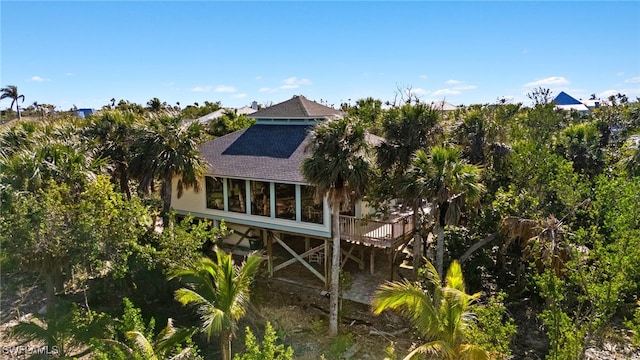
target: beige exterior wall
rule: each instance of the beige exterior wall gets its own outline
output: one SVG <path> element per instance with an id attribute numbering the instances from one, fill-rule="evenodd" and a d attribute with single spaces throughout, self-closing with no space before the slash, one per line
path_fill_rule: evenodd
<path id="1" fill-rule="evenodd" d="M 193 188 L 188 189 L 184 189 L 181 197 L 177 198 L 177 178 L 174 178 L 172 182 L 172 195 L 171 204 L 173 209 L 194 212 L 206 213 L 208 209 L 206 208 L 204 179 L 202 179 L 200 192 L 196 193 Z"/>

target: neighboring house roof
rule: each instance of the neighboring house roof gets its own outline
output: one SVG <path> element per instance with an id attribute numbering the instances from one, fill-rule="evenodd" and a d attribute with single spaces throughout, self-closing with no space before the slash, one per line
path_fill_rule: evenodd
<path id="1" fill-rule="evenodd" d="M 452 111 L 457 109 L 457 107 L 456 106 L 444 101 L 439 101 L 437 102 L 433 102 L 431 103 L 431 107 L 436 110 L 443 111 Z"/>
<path id="2" fill-rule="evenodd" d="M 257 110 L 249 106 L 245 106 L 237 109 L 229 108 L 225 108 L 219 109 L 211 113 L 201 117 L 195 120 L 201 123 L 205 123 L 215 119 L 221 118 L 226 112 L 234 112 L 238 115 L 249 115 L 255 113 Z"/>
<path id="3" fill-rule="evenodd" d="M 307 99 L 301 95 L 297 95 L 288 100 L 258 111 L 248 116 L 251 118 L 262 119 L 311 119 L 339 117 L 344 115 L 343 112 L 317 103 Z"/>
<path id="4" fill-rule="evenodd" d="M 574 98 L 563 91 L 556 96 L 556 98 L 552 101 L 557 105 L 578 105 L 583 103 Z"/>
<path id="5" fill-rule="evenodd" d="M 81 108 L 76 110 L 76 115 L 81 118 L 84 118 L 92 114 L 96 114 L 97 112 L 97 110 L 92 108 Z"/>
<path id="6" fill-rule="evenodd" d="M 601 107 L 599 106 L 607 105 L 607 101 L 605 99 L 605 101 L 598 99 L 591 99 L 587 100 L 583 100 L 582 102 L 590 109 L 593 109 Z"/>

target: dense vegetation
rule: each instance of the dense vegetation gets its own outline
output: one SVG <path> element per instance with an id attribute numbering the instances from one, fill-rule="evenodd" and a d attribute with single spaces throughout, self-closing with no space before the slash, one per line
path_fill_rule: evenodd
<path id="1" fill-rule="evenodd" d="M 548 338 L 548 359 L 579 359 L 588 343 L 620 325 L 636 331 L 634 341 L 639 342 L 640 312 L 637 306 L 640 278 L 640 103 L 621 97 L 589 114 L 559 111 L 543 100 L 531 107 L 505 103 L 468 106 L 449 113 L 438 112 L 413 97 L 383 107 L 381 101 L 369 98 L 343 108 L 349 116 L 316 128 L 314 155 L 303 167 L 308 180 L 331 198 L 335 212 L 346 202 L 362 198 L 385 210 L 391 199 L 400 199 L 409 207 L 431 210 L 415 212 L 414 259 L 418 282 L 391 283 L 380 289 L 374 311 L 398 309 L 410 319 L 426 343 L 414 351 L 454 359 L 463 356 L 503 358 L 510 354 L 509 340 L 516 330 L 503 305 L 530 299 Z M 37 273 L 46 292 L 47 310 L 40 320 L 14 326 L 13 336 L 26 340 L 39 338 L 69 357 L 92 353 L 97 358 L 112 359 L 211 358 L 197 332 L 219 336 L 224 359 L 232 359 L 231 343 L 240 317 L 245 314 L 250 285 L 260 261 L 250 257 L 244 265 L 233 264 L 223 253 L 208 251 L 225 233 L 225 228 L 190 218 L 176 220 L 169 207 L 171 178 L 178 177 L 179 189 L 197 187 L 207 166 L 198 151 L 199 143 L 250 125 L 250 120 L 230 114 L 208 126 L 186 121 L 220 108 L 219 102 L 180 108 L 153 99 L 144 106 L 114 99 L 97 114 L 79 120 L 73 113 L 22 109 L 23 120 L 0 126 L 0 236 L 2 268 Z M 261 345 L 248 330 L 246 354 L 236 354 L 237 359 L 286 359 L 294 356 L 268 328 Z M 136 304 L 154 303 L 169 304 L 195 304 L 203 321 L 169 319 L 175 314 L 155 313 L 161 329 L 150 315 L 144 317 Z M 384 143 L 371 148 L 364 140 L 366 131 L 386 138 Z M 13 106 L 21 95 L 6 87 Z M 339 163 L 322 162 L 328 154 Z M 331 335 L 339 331 L 332 319 Z"/>

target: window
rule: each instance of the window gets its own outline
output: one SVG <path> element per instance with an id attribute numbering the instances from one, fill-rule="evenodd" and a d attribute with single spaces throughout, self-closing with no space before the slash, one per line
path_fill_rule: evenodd
<path id="1" fill-rule="evenodd" d="M 224 210 L 224 202 L 223 185 L 224 179 L 206 176 L 205 180 L 206 202 L 206 207 L 210 209 Z"/>
<path id="2" fill-rule="evenodd" d="M 251 210 L 251 215 L 271 216 L 270 207 L 270 182 L 250 181 Z"/>
<path id="3" fill-rule="evenodd" d="M 237 179 L 228 179 L 228 210 L 234 212 L 246 213 L 246 181 Z"/>
<path id="4" fill-rule="evenodd" d="M 316 203 L 315 198 L 315 192 L 316 188 L 312 186 L 307 186 L 301 185 L 301 200 L 302 214 L 301 218 L 303 222 L 307 222 L 321 224 L 324 222 L 323 203 L 322 201 Z"/>
<path id="5" fill-rule="evenodd" d="M 295 185 L 290 184 L 286 184 L 276 183 L 275 186 L 276 210 L 276 214 L 275 215 L 277 218 L 295 220 L 296 218 L 296 206 L 295 189 Z"/>

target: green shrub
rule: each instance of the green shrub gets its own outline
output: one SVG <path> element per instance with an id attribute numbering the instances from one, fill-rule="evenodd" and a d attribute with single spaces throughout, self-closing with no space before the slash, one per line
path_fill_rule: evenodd
<path id="1" fill-rule="evenodd" d="M 633 331 L 632 343 L 636 346 L 640 346 L 640 301 L 637 302 L 638 306 L 635 311 L 633 319 L 625 321 L 625 325 L 630 329 Z"/>
<path id="2" fill-rule="evenodd" d="M 503 302 L 506 294 L 502 292 L 489 299 L 486 305 L 482 306 L 475 306 L 474 311 L 477 317 L 477 321 L 468 329 L 468 338 L 470 343 L 477 344 L 495 359 L 506 359 L 511 356 L 510 343 L 517 330 L 514 319 L 508 316 L 507 311 Z"/>
<path id="3" fill-rule="evenodd" d="M 243 354 L 236 354 L 234 360 L 293 360 L 293 349 L 290 347 L 286 347 L 282 344 L 275 344 L 279 341 L 275 331 L 269 322 L 267 322 L 264 337 L 262 343 L 259 342 L 248 326 L 246 329 L 246 338 L 245 342 L 246 350 Z"/>

